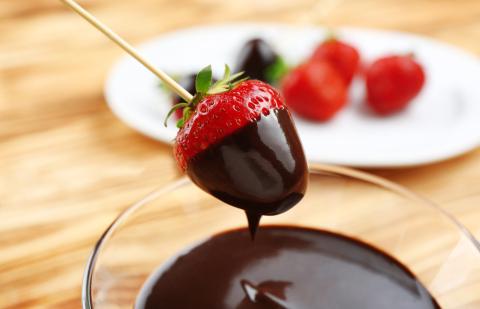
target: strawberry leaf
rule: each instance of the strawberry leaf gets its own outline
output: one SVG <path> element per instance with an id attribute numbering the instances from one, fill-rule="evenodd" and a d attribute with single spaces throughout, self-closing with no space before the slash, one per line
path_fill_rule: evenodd
<path id="1" fill-rule="evenodd" d="M 278 83 L 289 70 L 288 66 L 282 57 L 278 56 L 275 60 L 275 62 L 273 63 L 265 69 L 265 76 L 267 80 L 270 84 L 274 84 Z"/>
<path id="2" fill-rule="evenodd" d="M 225 64 L 225 69 L 224 73 L 223 80 L 228 80 L 230 77 L 231 71 L 229 66 L 227 65 L 229 64 Z"/>
<path id="3" fill-rule="evenodd" d="M 182 118 L 178 120 L 176 124 L 177 128 L 179 128 L 179 129 L 183 127 L 185 122 L 183 118 Z"/>
<path id="4" fill-rule="evenodd" d="M 241 81 L 236 80 L 244 74 L 244 72 L 239 72 L 232 75 L 229 67 L 226 63 L 225 66 L 225 71 L 222 79 L 217 81 L 217 82 L 212 85 L 207 92 L 207 94 L 216 94 L 221 93 L 227 91 L 231 89 L 237 84 Z M 243 81 L 244 79 L 240 80 Z"/>
<path id="5" fill-rule="evenodd" d="M 211 86 L 208 91 L 207 94 L 213 94 L 223 92 L 227 90 L 227 83 L 232 80 L 230 67 L 226 64 L 225 65 L 225 69 L 223 77 L 219 80 L 214 83 Z"/>
<path id="6" fill-rule="evenodd" d="M 230 76 L 229 81 L 232 82 L 233 82 L 238 78 L 243 75 L 244 75 L 244 71 L 243 71 L 236 73 Z"/>
<path id="7" fill-rule="evenodd" d="M 164 120 L 164 126 L 167 127 L 167 122 L 169 118 L 176 110 L 181 108 L 185 108 L 189 106 L 189 104 L 184 102 L 185 103 L 180 103 L 173 106 L 168 113 Z"/>
<path id="8" fill-rule="evenodd" d="M 189 116 L 190 118 L 191 112 L 191 108 L 189 107 L 185 107 L 183 110 L 182 119 L 183 117 L 184 121 L 188 120 Z"/>
<path id="9" fill-rule="evenodd" d="M 212 81 L 212 70 L 211 65 L 209 65 L 201 70 L 198 74 L 196 78 L 195 85 L 197 94 L 198 93 L 207 93 L 211 85 Z"/>

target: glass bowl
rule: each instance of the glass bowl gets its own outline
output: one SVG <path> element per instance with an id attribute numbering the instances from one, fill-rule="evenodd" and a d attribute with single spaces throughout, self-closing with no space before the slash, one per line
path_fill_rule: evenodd
<path id="1" fill-rule="evenodd" d="M 360 239 L 392 255 L 409 268 L 437 300 L 442 308 L 480 308 L 480 244 L 469 232 L 450 215 L 432 203 L 396 184 L 366 173 L 346 168 L 316 164 L 310 164 L 309 188 L 304 198 L 296 207 L 281 215 L 262 218 L 262 224 L 282 224 L 324 229 Z M 227 206 L 199 189 L 186 178 L 182 178 L 152 193 L 123 212 L 107 229 L 98 241 L 88 262 L 84 276 L 82 298 L 84 308 L 134 308 L 136 297 L 146 280 L 160 265 L 183 249 L 216 233 L 246 225 L 246 219 L 242 210 Z"/>

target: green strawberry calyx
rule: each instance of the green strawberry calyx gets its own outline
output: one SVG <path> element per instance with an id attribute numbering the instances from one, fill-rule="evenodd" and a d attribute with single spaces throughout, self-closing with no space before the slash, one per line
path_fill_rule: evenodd
<path id="1" fill-rule="evenodd" d="M 167 122 L 170 116 L 178 109 L 183 109 L 182 117 L 177 122 L 176 127 L 180 128 L 184 126 L 185 122 L 189 119 L 199 102 L 201 102 L 205 96 L 209 95 L 222 93 L 230 90 L 240 83 L 248 79 L 248 77 L 241 78 L 244 72 L 239 72 L 232 75 L 229 67 L 226 63 L 223 77 L 214 83 L 212 83 L 212 71 L 211 64 L 201 70 L 196 76 L 195 85 L 196 93 L 190 102 L 182 102 L 177 104 L 172 107 L 165 118 L 164 125 L 167 126 Z"/>
<path id="2" fill-rule="evenodd" d="M 275 57 L 275 61 L 264 70 L 265 77 L 269 84 L 274 85 L 278 85 L 279 83 L 282 79 L 290 70 L 290 68 L 283 58 L 280 56 Z"/>

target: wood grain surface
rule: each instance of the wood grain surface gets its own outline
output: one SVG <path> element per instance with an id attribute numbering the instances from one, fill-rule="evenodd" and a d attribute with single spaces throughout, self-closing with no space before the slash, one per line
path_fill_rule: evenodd
<path id="1" fill-rule="evenodd" d="M 102 95 L 103 82 L 110 67 L 123 52 L 56 0 L 0 0 L 0 308 L 79 308 L 83 267 L 95 241 L 118 213 L 152 190 L 180 176 L 176 171 L 169 147 L 140 135 L 117 120 L 107 108 Z M 230 21 L 280 21 L 302 23 L 375 27 L 413 32 L 456 45 L 480 55 L 480 0 L 435 0 L 376 1 L 370 0 L 332 1 L 244 0 L 226 1 L 204 0 L 83 0 L 82 4 L 132 43 L 137 43 L 164 32 L 181 27 Z M 460 157 L 428 166 L 404 169 L 370 171 L 408 187 L 428 197 L 458 217 L 476 236 L 480 238 L 480 149 Z"/>

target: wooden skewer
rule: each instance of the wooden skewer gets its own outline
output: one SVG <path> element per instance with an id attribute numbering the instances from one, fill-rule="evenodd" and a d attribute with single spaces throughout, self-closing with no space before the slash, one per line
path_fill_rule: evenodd
<path id="1" fill-rule="evenodd" d="M 144 58 L 128 43 L 104 24 L 73 0 L 59 0 L 62 2 L 73 10 L 108 37 L 111 40 L 118 45 L 138 61 L 159 78 L 175 93 L 188 102 L 192 100 L 193 96 L 168 75 L 162 71 L 156 68 Z"/>

